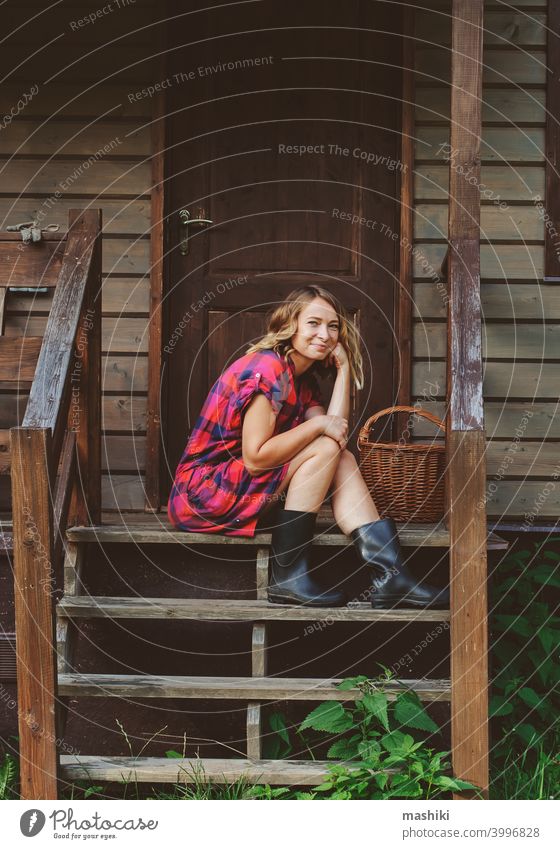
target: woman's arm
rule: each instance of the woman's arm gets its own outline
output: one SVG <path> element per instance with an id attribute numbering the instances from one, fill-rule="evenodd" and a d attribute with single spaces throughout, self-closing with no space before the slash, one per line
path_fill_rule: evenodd
<path id="1" fill-rule="evenodd" d="M 342 343 L 338 343 L 334 350 L 325 360 L 325 365 L 335 365 L 337 369 L 336 379 L 328 408 L 327 414 L 341 417 L 342 418 L 348 420 L 350 409 L 350 383 L 351 377 L 349 361 L 347 352 Z M 324 409 L 320 407 L 312 407 L 308 412 L 315 409 L 320 410 L 324 413 Z"/>
<path id="2" fill-rule="evenodd" d="M 336 378 L 327 413 L 329 415 L 339 416 L 347 420 L 349 416 L 350 406 L 350 369 L 348 363 L 338 367 Z"/>
<path id="3" fill-rule="evenodd" d="M 322 435 L 327 435 L 336 440 L 342 448 L 346 444 L 347 422 L 338 416 L 328 415 L 318 415 L 283 433 L 273 436 L 276 418 L 269 400 L 263 394 L 257 394 L 251 402 L 244 416 L 242 432 L 242 451 L 243 461 L 250 474 L 257 474 L 263 471 L 276 468 L 288 462 L 312 441 Z"/>

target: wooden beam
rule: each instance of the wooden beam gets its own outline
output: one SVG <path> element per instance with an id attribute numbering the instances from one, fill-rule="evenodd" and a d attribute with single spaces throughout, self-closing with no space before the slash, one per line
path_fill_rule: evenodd
<path id="1" fill-rule="evenodd" d="M 83 295 L 91 265 L 94 260 L 97 227 L 100 220 L 100 212 L 96 210 L 86 210 L 78 216 L 72 211 L 72 225 L 68 234 L 62 266 L 54 300 L 49 316 L 37 365 L 36 376 L 31 391 L 23 424 L 26 427 L 48 427 L 54 435 L 56 425 L 64 433 L 67 424 L 61 420 L 61 411 L 65 402 L 65 392 L 69 392 L 69 382 L 66 377 L 70 374 L 73 350 L 76 339 L 81 312 Z"/>
<path id="2" fill-rule="evenodd" d="M 12 485 L 14 540 L 14 577 L 20 762 L 20 792 L 23 799 L 57 799 L 57 765 L 55 711 L 56 687 L 53 639 L 54 627 L 52 594 L 53 588 L 53 519 L 52 515 L 50 465 L 51 435 L 47 429 L 15 428 L 11 431 L 12 462 L 13 466 Z"/>
<path id="3" fill-rule="evenodd" d="M 477 784 L 486 796 L 488 789 L 488 670 L 487 661 L 486 522 L 484 497 L 486 474 L 482 386 L 479 223 L 480 215 L 480 153 L 482 72 L 483 0 L 453 0 L 452 13 L 451 96 L 451 124 L 449 156 L 449 252 L 447 265 L 449 289 L 447 358 L 448 377 L 447 436 L 447 501 L 450 538 L 451 631 L 451 722 L 453 771 L 456 776 Z"/>
<path id="4" fill-rule="evenodd" d="M 17 286 L 55 287 L 60 273 L 65 246 L 64 238 L 59 237 L 55 240 L 47 240 L 34 244 L 24 244 L 20 234 L 8 234 L 14 237 L 7 240 L 0 239 L 0 278 L 5 286 Z"/>
<path id="5" fill-rule="evenodd" d="M 93 524 L 100 521 L 101 507 L 101 370 L 102 252 L 101 232 L 102 228 L 102 213 L 99 208 L 82 213 L 78 210 L 71 210 L 69 214 L 70 232 L 74 226 L 82 226 L 86 228 L 91 245 L 85 245 L 86 250 L 91 250 L 91 259 L 86 281 L 79 328 L 76 340 L 74 369 L 72 373 L 72 393 L 69 426 L 76 434 L 78 465 L 78 483 L 71 518 L 72 523 Z M 74 403 L 78 392 L 78 404 Z M 77 373 L 74 381 L 74 374 L 78 365 Z"/>
<path id="6" fill-rule="evenodd" d="M 545 221 L 545 243 L 544 282 L 560 284 L 560 110 L 560 4 L 555 0 L 548 0 L 548 37 L 546 61 L 547 74 L 546 81 L 545 177 L 545 206 L 539 209 Z"/>
<path id="7" fill-rule="evenodd" d="M 414 7 L 406 6 L 403 12 L 402 98 L 401 119 L 401 155 L 402 169 L 400 173 L 400 215 L 399 282 L 396 307 L 396 353 L 398 394 L 396 404 L 407 406 L 411 404 L 412 369 L 412 342 L 413 262 L 412 248 L 413 244 L 414 184 L 415 101 L 414 40 Z M 399 413 L 396 422 L 398 439 L 402 433 L 407 433 L 407 414 Z"/>
<path id="8" fill-rule="evenodd" d="M 164 308 L 163 275 L 165 231 L 164 209 L 165 151 L 166 147 L 165 134 L 166 103 L 165 92 L 159 92 L 154 99 L 154 110 L 151 128 L 152 160 L 151 219 L 151 236 L 150 297 L 147 420 L 146 451 L 145 510 L 150 512 L 159 510 L 161 501 L 160 484 L 161 409 L 162 345 L 163 312 Z M 161 58 L 160 64 L 161 80 L 165 78 L 164 28 L 160 26 L 158 42 Z"/>

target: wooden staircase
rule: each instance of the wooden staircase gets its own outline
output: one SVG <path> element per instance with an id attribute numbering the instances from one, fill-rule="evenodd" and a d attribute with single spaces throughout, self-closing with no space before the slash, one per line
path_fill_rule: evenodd
<path id="1" fill-rule="evenodd" d="M 265 597 L 268 580 L 270 534 L 257 534 L 254 539 L 179 532 L 157 515 L 152 521 L 68 527 L 64 577 L 64 595 L 56 607 L 58 653 L 58 694 L 62 703 L 69 697 L 91 697 L 238 700 L 246 705 L 246 757 L 187 759 L 108 757 L 89 755 L 60 755 L 60 775 L 64 780 L 192 782 L 201 769 L 206 778 L 218 783 L 242 778 L 270 784 L 313 785 L 321 782 L 332 762 L 296 760 L 267 760 L 263 758 L 263 706 L 291 701 L 353 700 L 360 691 L 336 689 L 336 679 L 278 677 L 268 676 L 268 633 L 271 623 L 328 621 L 332 624 L 354 622 L 372 623 L 441 622 L 450 620 L 450 610 L 373 610 L 367 602 L 351 602 L 344 608 L 310 608 L 269 604 Z M 86 619 L 122 619 L 143 619 L 253 623 L 251 643 L 252 677 L 238 677 L 93 674 L 75 673 L 77 624 Z M 90 543 L 128 545 L 172 545 L 192 548 L 221 545 L 249 546 L 255 549 L 255 598 L 242 600 L 227 598 L 161 598 L 92 596 L 84 592 L 87 547 Z M 403 549 L 442 548 L 449 547 L 449 533 L 443 525 L 409 525 L 399 529 Z M 448 702 L 454 697 L 452 680 L 409 680 L 395 680 L 386 685 L 389 697 L 412 687 L 425 702 Z M 333 529 L 333 525 L 319 522 L 313 545 L 340 549 L 350 545 L 349 538 Z M 505 549 L 508 544 L 494 534 L 488 536 L 488 550 Z"/>

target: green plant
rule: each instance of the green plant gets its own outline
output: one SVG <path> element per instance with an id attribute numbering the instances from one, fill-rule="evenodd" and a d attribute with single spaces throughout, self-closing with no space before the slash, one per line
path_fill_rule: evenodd
<path id="1" fill-rule="evenodd" d="M 17 760 L 10 753 L 4 753 L 4 758 L 0 766 L 0 800 L 18 799 L 17 787 L 19 775 L 18 764 Z"/>
<path id="2" fill-rule="evenodd" d="M 502 768 L 497 774 L 491 788 L 493 798 L 504 799 L 532 799 L 539 800 L 560 799 L 560 757 L 550 755 L 541 744 L 536 751 L 527 748 L 522 754 L 511 751 L 506 755 Z M 556 740 L 553 751 L 560 752 L 560 740 Z"/>
<path id="3" fill-rule="evenodd" d="M 510 783 L 513 775 L 521 775 L 525 769 L 535 770 L 546 752 L 557 753 L 560 734 L 560 616 L 556 615 L 560 598 L 560 555 L 545 546 L 560 539 L 556 536 L 543 543 L 534 543 L 533 550 L 514 551 L 503 559 L 495 574 L 492 594 L 491 641 L 492 655 L 496 672 L 493 676 L 490 709 L 493 731 L 492 769 L 497 786 L 502 778 Z"/>
<path id="4" fill-rule="evenodd" d="M 401 798 L 434 799 L 453 791 L 478 789 L 472 784 L 449 776 L 450 765 L 447 752 L 437 752 L 427 745 L 425 737 L 419 740 L 401 729 L 411 729 L 429 736 L 439 731 L 438 727 L 427 713 L 416 693 L 410 690 L 401 693 L 391 702 L 383 685 L 391 679 L 388 671 L 374 682 L 363 675 L 346 679 L 337 686 L 343 691 L 358 688 L 361 694 L 349 708 L 336 701 L 323 702 L 309 714 L 300 725 L 298 733 L 308 732 L 327 736 L 327 741 L 335 736 L 328 749 L 326 757 L 348 762 L 333 765 L 326 780 L 311 792 L 293 794 L 296 799 L 312 799 L 323 797 L 337 799 L 378 799 Z M 292 744 L 286 724 L 276 718 L 277 732 L 286 747 Z"/>

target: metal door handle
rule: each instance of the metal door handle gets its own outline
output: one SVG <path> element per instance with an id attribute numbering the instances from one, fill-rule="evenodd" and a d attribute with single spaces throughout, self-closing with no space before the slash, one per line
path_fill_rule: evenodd
<path id="1" fill-rule="evenodd" d="M 200 226 L 208 224 L 213 224 L 212 220 L 203 217 L 195 218 L 191 218 L 191 214 L 188 210 L 184 209 L 179 212 L 181 227 L 185 228 L 183 237 L 180 243 L 180 253 L 186 256 L 189 252 L 189 227 L 195 225 Z M 203 216 L 205 211 L 201 210 Z"/>

